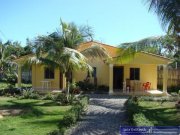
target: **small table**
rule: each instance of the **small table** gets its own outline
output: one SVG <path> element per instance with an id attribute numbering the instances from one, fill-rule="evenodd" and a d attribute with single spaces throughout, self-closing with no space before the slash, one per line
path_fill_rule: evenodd
<path id="1" fill-rule="evenodd" d="M 51 81 L 47 80 L 43 80 L 42 82 L 41 80 L 42 85 L 42 89 L 46 89 L 44 88 L 49 89 L 51 86 Z"/>

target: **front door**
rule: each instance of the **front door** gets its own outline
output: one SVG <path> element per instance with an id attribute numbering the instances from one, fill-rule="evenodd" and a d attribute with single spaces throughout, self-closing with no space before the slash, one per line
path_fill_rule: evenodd
<path id="1" fill-rule="evenodd" d="M 113 88 L 114 90 L 118 90 L 123 89 L 123 85 L 124 71 L 124 67 L 122 66 L 114 66 L 113 69 Z"/>

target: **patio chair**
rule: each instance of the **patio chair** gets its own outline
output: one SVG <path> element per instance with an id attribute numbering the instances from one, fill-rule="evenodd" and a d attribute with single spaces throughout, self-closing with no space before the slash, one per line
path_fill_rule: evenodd
<path id="1" fill-rule="evenodd" d="M 145 91 L 150 90 L 151 84 L 150 82 L 145 82 L 147 83 L 143 83 L 143 90 Z"/>

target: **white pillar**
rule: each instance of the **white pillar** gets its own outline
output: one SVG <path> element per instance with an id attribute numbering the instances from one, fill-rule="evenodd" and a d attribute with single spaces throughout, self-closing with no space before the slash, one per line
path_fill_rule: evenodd
<path id="1" fill-rule="evenodd" d="M 113 92 L 113 64 L 109 64 L 109 94 L 112 94 Z"/>
<path id="2" fill-rule="evenodd" d="M 167 93 L 167 88 L 168 74 L 168 70 L 167 65 L 163 65 L 163 93 L 167 94 L 165 93 Z"/>
<path id="3" fill-rule="evenodd" d="M 18 88 L 21 88 L 21 66 L 22 65 L 18 64 Z"/>

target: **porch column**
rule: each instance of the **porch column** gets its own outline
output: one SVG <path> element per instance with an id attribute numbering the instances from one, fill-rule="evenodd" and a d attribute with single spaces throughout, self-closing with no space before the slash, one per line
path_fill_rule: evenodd
<path id="1" fill-rule="evenodd" d="M 63 78 L 62 81 L 63 79 L 63 84 L 62 89 L 65 89 L 66 87 L 66 78 L 64 72 L 63 74 Z"/>
<path id="2" fill-rule="evenodd" d="M 167 88 L 168 74 L 168 70 L 167 65 L 163 65 L 163 93 L 167 94 Z"/>
<path id="3" fill-rule="evenodd" d="M 113 64 L 109 64 L 109 94 L 112 94 L 113 92 Z"/>
<path id="4" fill-rule="evenodd" d="M 21 88 L 21 64 L 18 64 L 18 88 Z"/>

